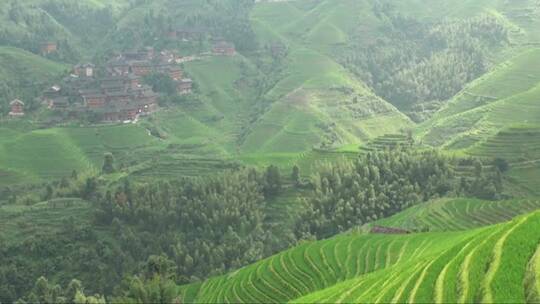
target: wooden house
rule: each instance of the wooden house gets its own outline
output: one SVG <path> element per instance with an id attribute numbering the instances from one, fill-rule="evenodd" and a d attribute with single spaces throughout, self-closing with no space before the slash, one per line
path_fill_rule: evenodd
<path id="1" fill-rule="evenodd" d="M 62 96 L 60 97 L 56 97 L 49 100 L 48 99 L 48 104 L 47 104 L 49 108 L 59 110 L 63 110 L 68 109 L 70 105 L 69 99 L 70 98 L 66 96 Z"/>
<path id="2" fill-rule="evenodd" d="M 187 79 L 182 79 L 178 81 L 177 82 L 177 93 L 181 95 L 188 94 L 192 93 L 193 83 L 194 82 L 190 79 L 186 78 Z"/>
<path id="3" fill-rule="evenodd" d="M 97 108 L 104 107 L 106 103 L 107 97 L 106 95 L 99 93 L 95 93 L 93 94 L 83 95 L 82 97 L 85 105 L 89 108 Z"/>
<path id="4" fill-rule="evenodd" d="M 151 63 L 147 61 L 136 61 L 131 63 L 130 68 L 131 66 L 131 72 L 137 76 L 144 76 L 148 75 L 152 72 L 152 68 L 153 68 Z"/>
<path id="5" fill-rule="evenodd" d="M 404 229 L 398 228 L 389 227 L 377 226 L 373 226 L 370 231 L 370 233 L 375 234 L 410 234 L 410 231 Z"/>
<path id="6" fill-rule="evenodd" d="M 15 99 L 9 103 L 11 109 L 9 113 L 9 116 L 14 117 L 19 117 L 24 116 L 24 108 L 25 104 L 21 100 Z"/>
<path id="7" fill-rule="evenodd" d="M 213 51 L 214 55 L 229 56 L 233 56 L 236 54 L 236 50 L 234 44 L 228 42 L 222 41 L 218 41 L 218 42 L 214 44 Z"/>
<path id="8" fill-rule="evenodd" d="M 182 79 L 183 75 L 183 72 L 181 68 L 177 66 L 170 66 L 165 69 L 166 74 L 172 79 L 174 80 L 178 80 Z"/>
<path id="9" fill-rule="evenodd" d="M 94 65 L 90 63 L 85 63 L 87 64 L 80 64 L 76 65 L 73 69 L 73 73 L 78 76 L 81 77 L 93 77 L 94 75 L 94 73 L 95 65 Z"/>
<path id="10" fill-rule="evenodd" d="M 49 41 L 41 44 L 40 49 L 41 47 L 41 52 L 43 55 L 47 55 L 58 51 L 58 46 L 56 42 L 53 42 Z"/>

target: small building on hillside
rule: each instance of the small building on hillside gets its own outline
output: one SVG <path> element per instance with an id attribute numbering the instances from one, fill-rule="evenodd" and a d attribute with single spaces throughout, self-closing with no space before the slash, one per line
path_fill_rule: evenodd
<path id="1" fill-rule="evenodd" d="M 48 108 L 58 110 L 64 110 L 68 109 L 70 105 L 69 98 L 70 97 L 64 96 L 59 96 L 61 97 L 56 97 L 48 100 L 48 105 L 47 103 Z"/>
<path id="2" fill-rule="evenodd" d="M 62 89 L 60 85 L 54 85 L 52 86 L 43 92 L 43 100 L 46 102 L 48 100 L 58 97 L 62 95 Z"/>
<path id="3" fill-rule="evenodd" d="M 178 80 L 182 79 L 183 75 L 183 72 L 181 68 L 177 66 L 170 66 L 165 69 L 166 74 L 172 79 L 174 80 Z"/>
<path id="4" fill-rule="evenodd" d="M 191 79 L 187 78 L 186 79 L 182 79 L 178 81 L 177 82 L 177 90 L 178 94 L 183 95 L 192 93 L 193 86 L 193 82 Z"/>
<path id="5" fill-rule="evenodd" d="M 58 46 L 56 42 L 48 41 L 43 43 L 42 42 L 40 49 L 41 47 L 41 52 L 43 55 L 47 55 L 58 51 Z"/>
<path id="6" fill-rule="evenodd" d="M 375 234 L 410 234 L 411 232 L 407 230 L 399 228 L 388 227 L 378 226 L 373 226 L 370 231 L 370 233 Z"/>
<path id="7" fill-rule="evenodd" d="M 11 111 L 9 112 L 9 116 L 14 117 L 19 117 L 24 116 L 24 109 L 25 103 L 20 100 L 16 99 L 12 101 L 11 101 L 9 105 L 10 105 Z"/>
<path id="8" fill-rule="evenodd" d="M 236 54 L 236 50 L 234 44 L 224 41 L 218 41 L 218 42 L 214 44 L 213 51 L 214 55 L 229 56 L 233 56 Z"/>
<path id="9" fill-rule="evenodd" d="M 141 86 L 140 78 L 134 74 L 128 74 L 126 77 L 126 84 L 129 88 L 130 89 L 135 89 Z"/>
<path id="10" fill-rule="evenodd" d="M 203 28 L 178 28 L 176 29 L 171 29 L 166 32 L 166 37 L 172 40 L 190 41 L 198 39 L 202 39 L 207 33 L 209 31 Z"/>
<path id="11" fill-rule="evenodd" d="M 73 73 L 78 76 L 81 77 L 93 77 L 94 75 L 94 73 L 95 65 L 94 65 L 90 63 L 85 63 L 87 64 L 80 64 L 76 65 L 73 69 Z"/>
<path id="12" fill-rule="evenodd" d="M 110 60 L 107 64 L 107 70 L 108 74 L 113 75 L 124 75 L 129 74 L 130 70 L 130 64 L 125 59 L 121 58 L 115 58 L 117 59 Z"/>
<path id="13" fill-rule="evenodd" d="M 104 106 L 106 102 L 107 96 L 98 92 L 89 94 L 82 96 L 85 106 L 89 108 L 100 108 Z"/>
<path id="14" fill-rule="evenodd" d="M 137 76 L 141 76 L 140 77 L 148 75 L 152 72 L 153 67 L 151 63 L 147 61 L 136 61 L 131 63 L 131 72 Z"/>

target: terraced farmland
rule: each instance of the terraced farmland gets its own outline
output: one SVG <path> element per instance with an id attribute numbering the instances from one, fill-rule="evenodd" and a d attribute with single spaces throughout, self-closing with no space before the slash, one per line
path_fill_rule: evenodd
<path id="1" fill-rule="evenodd" d="M 142 156 L 141 149 L 157 147 L 157 140 L 147 134 L 146 130 L 142 127 L 130 125 L 120 125 L 118 126 L 107 126 L 91 128 L 60 128 L 22 132 L 15 132 L 4 140 L 0 141 L 0 172 L 4 172 L 6 176 L 2 178 L 9 184 L 27 180 L 38 181 L 45 179 L 58 179 L 70 175 L 73 169 L 82 172 L 99 170 L 103 160 L 104 152 L 111 152 L 115 154 L 119 163 L 123 161 L 138 161 Z"/>
<path id="2" fill-rule="evenodd" d="M 449 101 L 446 107 L 442 109 L 429 121 L 419 127 L 419 133 L 422 140 L 431 145 L 437 146 L 444 145 L 451 149 L 463 149 L 474 145 L 496 135 L 498 132 L 513 128 L 517 125 L 533 124 L 537 122 L 538 105 L 536 97 L 538 96 L 540 77 L 538 66 L 540 55 L 540 49 L 529 49 L 520 53 L 512 59 L 497 66 L 493 71 L 470 83 L 464 90 Z"/>
<path id="3" fill-rule="evenodd" d="M 23 206 L 13 205 L 0 207 L 0 238 L 7 242 L 19 242 L 28 238 L 28 236 L 38 237 L 41 235 L 49 235 L 61 231 L 65 220 L 71 217 L 82 223 L 91 223 L 92 217 L 92 204 L 78 199 L 71 199 L 63 198 L 39 203 L 32 206 Z"/>
<path id="4" fill-rule="evenodd" d="M 493 158 L 497 157 L 506 159 L 515 162 L 519 162 L 539 160 L 540 158 L 540 152 L 538 152 L 540 145 L 540 128 L 535 126 L 524 126 L 520 127 L 512 127 L 499 132 L 496 136 L 490 138 L 476 146 L 468 150 L 468 154 L 481 157 L 489 157 Z"/>
<path id="5" fill-rule="evenodd" d="M 407 136 L 400 134 L 388 134 L 375 138 L 367 143 L 367 145 L 361 147 L 360 149 L 367 152 L 371 151 L 380 150 L 384 150 L 388 148 L 394 148 L 398 146 L 406 146 L 409 142 Z"/>
<path id="6" fill-rule="evenodd" d="M 375 222 L 374 225 L 401 228 L 413 231 L 460 231 L 503 222 L 511 220 L 513 217 L 540 209 L 540 200 L 530 199 L 520 199 L 500 201 L 486 201 L 474 199 L 463 199 L 443 199 L 414 206 L 389 218 Z"/>
<path id="7" fill-rule="evenodd" d="M 535 212 L 515 219 L 507 223 L 471 230 L 456 232 L 436 232 L 405 235 L 393 235 L 355 234 L 343 235 L 324 241 L 304 243 L 295 248 L 234 272 L 228 275 L 211 279 L 201 284 L 188 285 L 180 288 L 184 296 L 183 302 L 213 303 L 220 302 L 296 302 L 300 303 L 395 302 L 441 303 L 454 302 L 524 302 L 527 295 L 534 294 L 536 286 L 531 283 L 524 286 L 523 281 L 525 277 L 534 282 L 537 258 L 534 254 L 540 241 L 540 212 Z"/>

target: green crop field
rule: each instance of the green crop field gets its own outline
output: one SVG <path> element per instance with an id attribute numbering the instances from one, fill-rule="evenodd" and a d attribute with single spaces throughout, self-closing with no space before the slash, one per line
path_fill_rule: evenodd
<path id="1" fill-rule="evenodd" d="M 540 50 L 535 49 L 524 52 L 497 67 L 490 73 L 473 82 L 452 100 L 438 113 L 432 119 L 420 127 L 421 132 L 425 132 L 422 136 L 427 143 L 434 144 L 448 143 L 451 149 L 452 145 L 460 147 L 467 146 L 493 135 L 498 131 L 516 124 L 534 124 L 537 120 L 533 118 L 537 105 L 535 97 L 537 93 L 540 80 L 539 69 L 535 66 L 540 60 Z M 465 146 L 460 142 L 469 142 Z"/>
<path id="2" fill-rule="evenodd" d="M 25 180 L 36 181 L 44 179 L 59 179 L 70 175 L 73 170 L 80 172 L 96 172 L 100 170 L 103 160 L 104 153 L 110 152 L 116 155 L 119 161 L 141 161 L 141 151 L 156 146 L 158 140 L 148 135 L 145 129 L 139 126 L 127 125 L 111 126 L 87 128 L 60 128 L 30 131 L 11 132 L 0 141 L 0 171 L 5 173 L 0 177 L 7 183 L 19 183 Z"/>
<path id="3" fill-rule="evenodd" d="M 24 78 L 35 81 L 42 81 L 50 77 L 55 77 L 64 72 L 70 66 L 56 63 L 41 57 L 20 49 L 11 47 L 0 47 L 0 77 L 6 79 L 14 77 L 21 79 Z"/>
<path id="4" fill-rule="evenodd" d="M 442 199 L 437 201 L 421 204 L 410 208 L 392 217 L 375 222 L 373 225 L 379 225 L 421 231 L 457 231 L 470 229 L 478 227 L 507 221 L 516 216 L 540 209 L 540 201 L 527 199 L 496 201 L 486 201 L 471 199 Z"/>
<path id="5" fill-rule="evenodd" d="M 63 221 L 72 218 L 82 223 L 91 223 L 90 213 L 93 207 L 90 203 L 77 199 L 72 199 L 66 198 L 64 199 L 55 199 L 47 202 L 43 202 L 30 206 L 0 206 L 0 239 L 9 243 L 16 243 L 27 238 L 29 234 L 34 237 L 38 237 L 42 235 L 52 235 L 60 230 L 63 224 Z"/>
<path id="6" fill-rule="evenodd" d="M 402 219 L 417 218 L 413 225 L 429 225 L 440 232 L 416 233 L 407 235 L 347 234 L 323 241 L 303 243 L 292 249 L 224 276 L 211 279 L 206 282 L 179 287 L 185 303 L 252 302 L 340 303 L 361 302 L 404 302 L 419 303 L 480 302 L 524 302 L 527 297 L 536 297 L 538 290 L 537 258 L 535 254 L 540 238 L 536 230 L 540 228 L 540 212 L 534 212 L 497 225 L 480 228 L 472 228 L 509 219 L 514 215 L 526 212 L 522 207 L 528 210 L 538 209 L 538 202 L 528 201 L 499 202 L 495 207 L 490 202 L 456 200 L 436 202 L 432 208 L 415 208 L 381 223 L 408 226 Z M 505 213 L 510 205 L 514 213 Z M 437 218 L 428 214 L 438 214 Z M 528 280 L 524 287 L 524 277 Z"/>

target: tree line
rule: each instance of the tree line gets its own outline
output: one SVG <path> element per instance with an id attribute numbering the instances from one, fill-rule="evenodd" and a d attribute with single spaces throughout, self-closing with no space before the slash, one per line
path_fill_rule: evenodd
<path id="1" fill-rule="evenodd" d="M 443 196 L 472 196 L 490 199 L 500 198 L 502 191 L 502 174 L 498 168 L 504 168 L 505 164 L 499 160 L 494 170 L 487 170 L 479 159 L 460 160 L 447 157 L 435 151 L 419 151 L 412 148 L 397 148 L 357 155 L 356 159 L 320 164 L 309 179 L 303 179 L 299 167 L 295 166 L 290 173 L 282 173 L 275 165 L 263 169 L 243 168 L 205 177 L 158 180 L 143 182 L 126 178 L 108 185 L 103 178 L 77 176 L 76 171 L 68 180 L 48 185 L 40 190 L 40 199 L 52 199 L 57 196 L 80 197 L 92 203 L 93 214 L 89 222 L 73 217 L 64 218 L 59 232 L 29 238 L 20 243 L 0 246 L 0 292 L 3 302 L 12 302 L 24 295 L 24 300 L 31 302 L 47 293 L 29 288 L 38 276 L 48 277 L 53 290 L 60 290 L 55 284 L 68 286 L 75 277 L 87 286 L 79 292 L 86 299 L 98 301 L 102 298 L 95 294 L 108 295 L 107 299 L 137 299 L 141 301 L 175 301 L 178 295 L 173 292 L 177 284 L 186 284 L 229 272 L 285 249 L 304 239 L 321 239 L 394 214 L 410 206 Z M 300 213 L 289 228 L 295 233 L 279 233 L 268 220 L 269 204 L 282 198 L 285 188 L 302 194 L 299 204 Z M 114 172 L 114 160 L 107 154 L 104 158 L 103 175 Z M 470 175 L 460 175 L 455 169 L 458 165 L 472 168 Z M 63 291 L 55 291 L 54 295 L 70 302 L 72 298 Z"/>
<path id="2" fill-rule="evenodd" d="M 354 160 L 344 160 L 338 163 L 322 165 L 311 178 L 312 193 L 303 199 L 304 209 L 297 221 L 295 230 L 298 238 L 325 238 L 358 226 L 390 216 L 413 205 L 443 196 L 473 196 L 488 199 L 499 199 L 503 189 L 502 175 L 497 169 L 495 173 L 484 171 L 482 163 L 478 160 L 473 161 L 475 172 L 473 176 L 459 176 L 454 169 L 460 162 L 432 150 L 420 152 L 411 149 L 399 148 L 381 152 L 370 152 Z"/>

